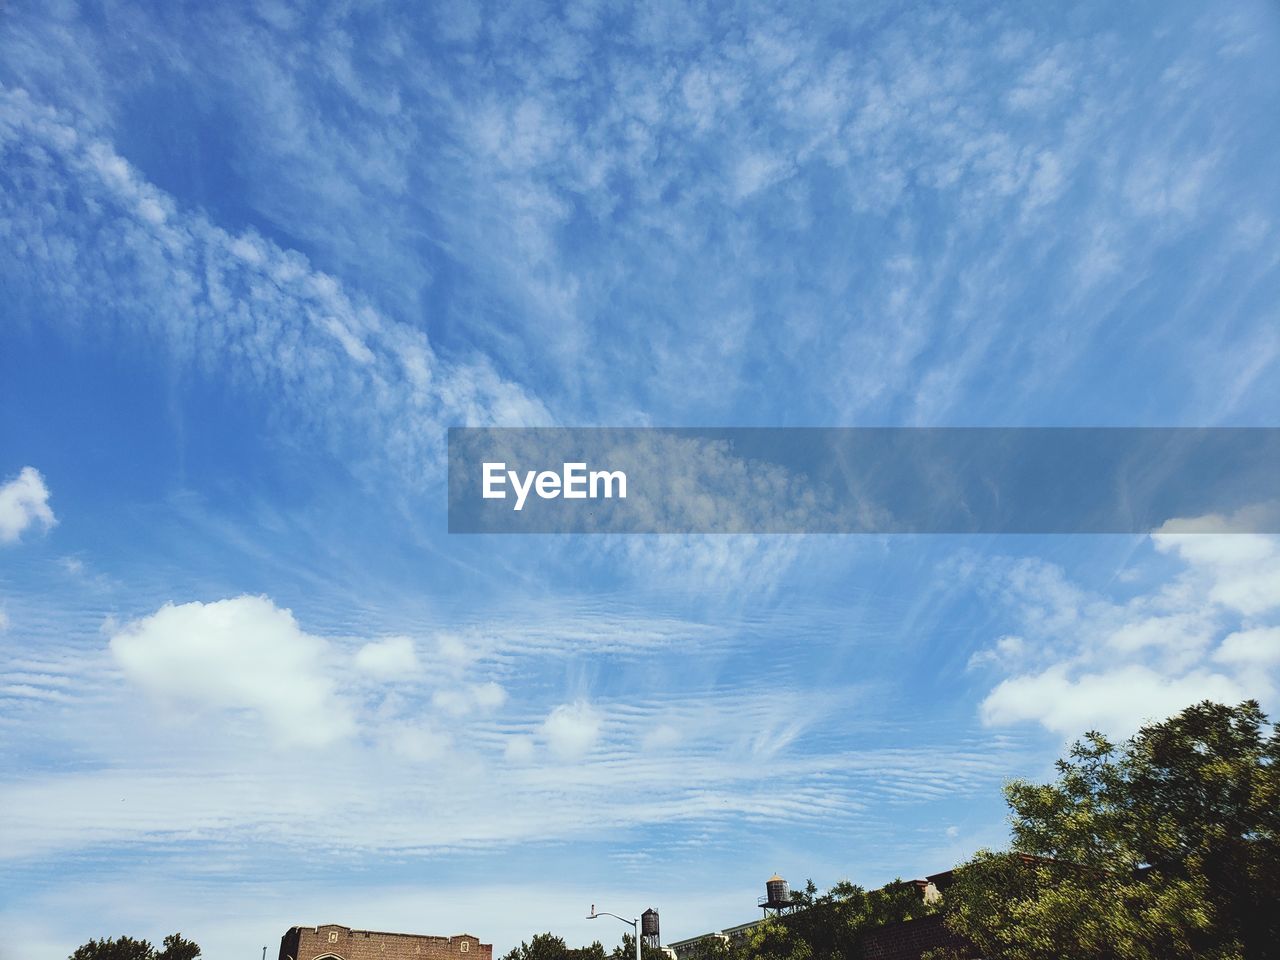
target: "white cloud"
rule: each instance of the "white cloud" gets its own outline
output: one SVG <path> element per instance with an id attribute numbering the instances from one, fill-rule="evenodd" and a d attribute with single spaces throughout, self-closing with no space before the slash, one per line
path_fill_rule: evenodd
<path id="1" fill-rule="evenodd" d="M 988 664 L 995 664 L 1009 668 L 1013 668 L 1025 657 L 1026 644 L 1022 637 L 1011 635 L 1007 635 L 999 638 L 991 648 L 977 652 L 971 656 L 969 663 L 970 668 Z"/>
<path id="2" fill-rule="evenodd" d="M 765 153 L 755 152 L 742 157 L 735 165 L 732 176 L 733 195 L 735 200 L 741 201 L 772 185 L 788 173 L 788 165 L 783 158 Z"/>
<path id="3" fill-rule="evenodd" d="M 642 739 L 641 744 L 643 750 L 657 752 L 664 751 L 679 745 L 684 738 L 680 730 L 671 724 L 662 723 L 649 730 Z"/>
<path id="4" fill-rule="evenodd" d="M 22 469 L 17 477 L 0 487 L 0 543 L 14 543 L 31 526 L 38 525 L 47 530 L 57 522 L 48 502 L 50 494 L 42 476 L 35 468 L 28 466 Z"/>
<path id="5" fill-rule="evenodd" d="M 1244 668 L 1266 668 L 1280 665 L 1280 627 L 1252 629 L 1234 632 L 1225 637 L 1219 647 L 1213 652 L 1213 659 L 1221 663 Z"/>
<path id="6" fill-rule="evenodd" d="M 572 704 L 562 704 L 553 709 L 541 726 L 541 732 L 552 754 L 563 760 L 574 760 L 582 758 L 599 742 L 602 730 L 603 718 L 600 712 L 587 701 L 578 701 Z"/>
<path id="7" fill-rule="evenodd" d="M 420 666 L 413 641 L 410 637 L 397 636 L 367 643 L 356 652 L 353 663 L 357 669 L 375 678 L 388 680 L 409 676 L 418 672 Z"/>
<path id="8" fill-rule="evenodd" d="M 980 717 L 991 726 L 1033 721 L 1069 738 L 1094 727 L 1113 734 L 1128 734 L 1145 721 L 1162 718 L 1204 698 L 1234 703 L 1249 697 L 1266 702 L 1280 690 L 1280 627 L 1273 622 L 1280 605 L 1280 538 L 1246 533 L 1172 531 L 1235 529 L 1240 518 L 1206 517 L 1172 521 L 1150 537 L 1155 551 L 1182 560 L 1182 568 L 1137 595 L 1119 602 L 1071 583 L 1059 567 L 1035 561 L 1016 562 L 1000 576 L 996 591 L 1020 620 L 1022 639 L 1011 646 L 1008 636 L 970 658 L 971 667 L 988 666 L 1005 675 L 981 703 Z M 1139 581 L 1140 568 L 1116 581 L 1126 585 Z"/>
<path id="9" fill-rule="evenodd" d="M 1220 628 L 1210 611 L 1199 609 L 1137 618 L 1123 623 L 1106 637 L 1105 644 L 1119 656 L 1137 655 L 1147 651 L 1158 654 L 1169 668 L 1185 667 L 1197 661 L 1211 645 Z"/>
<path id="10" fill-rule="evenodd" d="M 435 657 L 452 671 L 461 671 L 478 658 L 481 644 L 478 637 L 467 637 L 454 633 L 445 632 L 437 635 L 434 639 Z"/>
<path id="11" fill-rule="evenodd" d="M 500 685 L 493 681 L 474 685 L 470 688 L 473 699 L 477 706 L 484 710 L 496 709 L 504 704 L 507 698 L 506 690 Z"/>
<path id="12" fill-rule="evenodd" d="M 511 736 L 506 742 L 504 748 L 504 754 L 507 760 L 516 763 L 527 763 L 533 760 L 536 754 L 536 745 L 534 739 L 530 736 L 522 734 Z"/>
<path id="13" fill-rule="evenodd" d="M 426 723 L 397 722 L 380 725 L 378 731 L 380 739 L 395 754 L 406 759 L 421 762 L 438 760 L 447 755 L 452 745 L 452 738 L 446 733 Z"/>
<path id="14" fill-rule="evenodd" d="M 487 712 L 499 708 L 506 702 L 507 694 L 502 686 L 493 681 L 479 684 L 466 684 L 452 685 L 435 692 L 432 697 L 433 706 L 447 715 L 458 717 L 464 716 L 477 712 Z"/>
<path id="15" fill-rule="evenodd" d="M 1280 538 L 1248 533 L 1157 533 L 1152 537 L 1160 551 L 1180 556 L 1207 587 L 1208 600 L 1245 615 L 1259 615 L 1280 608 Z"/>
<path id="16" fill-rule="evenodd" d="M 352 708 L 340 694 L 326 669 L 331 656 L 327 642 L 302 631 L 289 610 L 277 608 L 267 597 L 243 596 L 214 602 L 167 605 L 155 613 L 125 625 L 110 638 L 110 651 L 128 678 L 162 700 L 195 707 L 248 710 L 259 716 L 271 733 L 284 743 L 321 746 L 347 736 L 355 729 Z"/>
<path id="17" fill-rule="evenodd" d="M 1077 737 L 1092 728 L 1119 735 L 1133 733 L 1143 722 L 1161 719 L 1205 698 L 1233 704 L 1247 697 L 1247 691 L 1231 677 L 1197 670 L 1180 676 L 1169 676 L 1147 666 L 1129 665 L 1114 669 L 1075 674 L 1065 666 L 1057 666 L 1038 674 L 1018 676 L 1001 682 L 983 701 L 980 712 L 984 722 L 997 725 L 1034 721 L 1067 738 Z"/>

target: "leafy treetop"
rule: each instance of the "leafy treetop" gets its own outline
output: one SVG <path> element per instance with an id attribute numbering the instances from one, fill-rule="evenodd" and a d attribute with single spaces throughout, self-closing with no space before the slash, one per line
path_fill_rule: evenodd
<path id="1" fill-rule="evenodd" d="M 200 947 L 194 942 L 183 938 L 179 932 L 164 937 L 162 950 L 157 951 L 149 941 L 125 936 L 92 940 L 80 946 L 70 955 L 69 960 L 195 960 L 201 956 Z"/>
<path id="2" fill-rule="evenodd" d="M 1275 960 L 1280 957 L 1280 914 L 1274 903 L 1280 882 L 1280 730 L 1266 731 L 1267 719 L 1255 700 L 1234 707 L 1205 701 L 1163 722 L 1147 725 L 1120 746 L 1091 731 L 1057 765 L 1057 780 L 1046 785 L 1015 781 L 1005 789 L 1013 820 L 1013 848 L 1004 854 L 983 851 L 958 871 L 955 885 L 944 893 L 948 925 L 973 943 L 979 955 L 998 960 L 1191 960 Z"/>

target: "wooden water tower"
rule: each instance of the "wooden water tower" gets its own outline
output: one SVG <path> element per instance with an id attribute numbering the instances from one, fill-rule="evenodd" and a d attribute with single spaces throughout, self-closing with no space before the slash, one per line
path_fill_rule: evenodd
<path id="1" fill-rule="evenodd" d="M 641 914 L 641 932 L 642 942 L 645 947 L 656 949 L 661 947 L 658 912 L 652 908 L 648 908 Z"/>
<path id="2" fill-rule="evenodd" d="M 766 897 L 758 899 L 758 905 L 763 911 L 765 916 L 781 916 L 791 912 L 795 909 L 795 905 L 792 901 L 787 881 L 775 873 L 766 883 Z"/>

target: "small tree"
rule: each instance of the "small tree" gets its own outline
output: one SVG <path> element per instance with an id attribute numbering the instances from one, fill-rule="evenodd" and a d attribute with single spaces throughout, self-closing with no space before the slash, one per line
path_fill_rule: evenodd
<path id="1" fill-rule="evenodd" d="M 197 960 L 201 955 L 201 948 L 194 942 L 186 939 L 179 933 L 173 933 L 165 937 L 163 941 L 163 949 L 156 953 L 155 960 Z"/>

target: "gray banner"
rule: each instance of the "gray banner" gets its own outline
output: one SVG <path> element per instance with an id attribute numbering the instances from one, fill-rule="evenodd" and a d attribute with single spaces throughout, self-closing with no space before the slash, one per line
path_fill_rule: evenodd
<path id="1" fill-rule="evenodd" d="M 449 431 L 449 531 L 455 533 L 1144 533 L 1156 530 L 1280 533 L 1280 428 L 454 428 Z"/>

